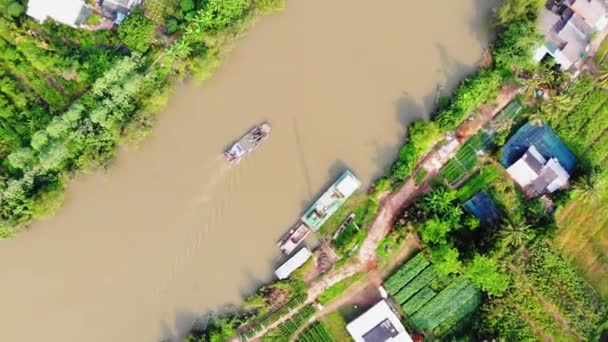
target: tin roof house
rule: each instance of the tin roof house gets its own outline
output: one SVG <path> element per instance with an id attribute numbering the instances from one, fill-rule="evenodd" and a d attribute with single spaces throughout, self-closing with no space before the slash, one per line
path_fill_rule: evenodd
<path id="1" fill-rule="evenodd" d="M 85 23 L 91 13 L 91 9 L 85 5 L 84 1 L 80 0 L 29 0 L 27 6 L 26 14 L 41 23 L 50 18 L 60 23 L 74 27 L 77 27 Z"/>
<path id="2" fill-rule="evenodd" d="M 553 192 L 568 185 L 570 175 L 574 172 L 577 161 L 575 156 L 551 129 L 546 125 L 533 125 L 528 122 L 513 135 L 502 148 L 502 154 L 500 161 L 510 175 L 522 188 L 529 197 Z"/>
<path id="3" fill-rule="evenodd" d="M 567 186 L 570 175 L 564 168 L 556 158 L 545 159 L 536 148 L 535 146 L 531 146 L 522 157 L 506 169 L 510 176 L 523 188 L 525 193 L 531 196 L 539 195 L 547 192 L 551 193 Z"/>
<path id="4" fill-rule="evenodd" d="M 399 318 L 392 310 L 385 300 L 381 300 L 371 308 L 348 324 L 346 328 L 349 333 L 356 342 L 411 342 L 412 340 Z"/>
<path id="5" fill-rule="evenodd" d="M 562 69 L 568 71 L 574 76 L 578 75 L 589 50 L 589 43 L 594 33 L 604 30 L 608 25 L 608 14 L 605 4 L 599 0 L 564 0 L 561 4 L 546 8 L 541 11 L 538 22 L 540 28 L 546 39 L 545 44 L 537 48 L 534 54 L 534 60 L 538 62 L 548 54 L 552 56 Z"/>
<path id="6" fill-rule="evenodd" d="M 143 0 L 102 0 L 101 5 L 102 13 L 104 17 L 114 20 L 115 24 L 120 24 L 128 14 L 134 6 L 139 5 Z"/>

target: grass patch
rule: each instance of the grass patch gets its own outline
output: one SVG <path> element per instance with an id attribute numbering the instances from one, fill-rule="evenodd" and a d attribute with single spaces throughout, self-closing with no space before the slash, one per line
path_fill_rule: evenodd
<path id="1" fill-rule="evenodd" d="M 608 215 L 597 214 L 607 212 L 608 208 L 606 201 L 594 204 L 587 204 L 580 201 L 573 201 L 559 210 L 556 216 L 559 229 L 554 241 L 555 245 L 576 265 L 580 272 L 597 290 L 604 299 L 608 299 L 608 255 Z"/>
<path id="2" fill-rule="evenodd" d="M 364 273 L 357 273 L 350 277 L 344 279 L 331 286 L 324 291 L 318 298 L 318 300 L 321 304 L 325 305 L 338 297 L 351 285 L 356 282 L 360 280 L 364 277 Z"/>
<path id="3" fill-rule="evenodd" d="M 595 56 L 594 55 L 594 60 L 597 65 L 600 65 L 600 63 L 602 59 L 608 52 L 608 39 L 604 39 L 601 44 Z M 606 61 L 606 59 L 604 59 L 604 64 Z"/>
<path id="4" fill-rule="evenodd" d="M 346 322 L 342 316 L 339 311 L 335 311 L 321 318 L 321 321 L 326 324 L 326 328 L 327 328 L 334 341 L 343 341 L 347 342 L 349 341 L 354 341 L 346 329 Z"/>
<path id="5" fill-rule="evenodd" d="M 319 233 L 323 235 L 332 235 L 340 226 L 350 213 L 356 213 L 357 215 L 356 220 L 360 219 L 359 214 L 361 210 L 365 209 L 368 202 L 368 198 L 367 194 L 361 192 L 357 192 L 350 197 L 323 225 L 319 230 Z"/>
<path id="6" fill-rule="evenodd" d="M 482 168 L 462 186 L 458 190 L 458 197 L 460 201 L 465 201 L 476 193 L 484 188 L 495 180 L 500 176 L 500 172 L 494 164 L 488 164 Z"/>
<path id="7" fill-rule="evenodd" d="M 414 180 L 417 185 L 420 185 L 422 182 L 426 177 L 428 173 L 424 168 L 421 168 L 414 177 Z"/>

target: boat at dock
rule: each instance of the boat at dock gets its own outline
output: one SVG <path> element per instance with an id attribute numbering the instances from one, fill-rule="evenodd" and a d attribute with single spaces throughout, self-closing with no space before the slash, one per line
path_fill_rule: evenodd
<path id="1" fill-rule="evenodd" d="M 269 137 L 271 129 L 270 125 L 265 122 L 257 125 L 235 143 L 226 151 L 223 153 L 228 163 L 233 164 L 237 163 L 247 154 L 253 151 L 258 145 Z"/>

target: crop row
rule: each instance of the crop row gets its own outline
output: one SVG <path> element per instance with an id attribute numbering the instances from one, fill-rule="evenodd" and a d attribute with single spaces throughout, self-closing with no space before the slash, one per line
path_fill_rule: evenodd
<path id="1" fill-rule="evenodd" d="M 442 323 L 449 319 L 448 328 L 457 323 L 463 318 L 472 312 L 475 311 L 481 302 L 481 292 L 467 278 L 461 277 L 448 286 L 413 315 L 411 318 L 414 324 L 420 329 L 427 331 L 432 331 Z"/>
<path id="2" fill-rule="evenodd" d="M 437 294 L 430 287 L 426 286 L 406 302 L 402 306 L 404 313 L 409 316 L 413 314 L 424 305 L 433 298 Z"/>
<path id="3" fill-rule="evenodd" d="M 438 276 L 438 274 L 434 266 L 432 265 L 428 267 L 414 279 L 410 282 L 397 293 L 394 295 L 395 299 L 399 304 L 403 304 L 415 294 L 430 283 L 434 279 Z"/>
<path id="4" fill-rule="evenodd" d="M 323 324 L 319 322 L 317 322 L 307 329 L 298 337 L 297 342 L 329 342 L 333 341 L 333 339 Z"/>
<path id="5" fill-rule="evenodd" d="M 458 160 L 453 158 L 453 159 L 448 160 L 448 162 L 440 169 L 440 173 L 443 178 L 449 183 L 454 183 L 462 178 L 466 174 L 465 168 Z"/>
<path id="6" fill-rule="evenodd" d="M 395 294 L 403 287 L 413 279 L 429 265 L 430 263 L 422 253 L 418 253 L 418 254 L 401 267 L 398 271 L 389 278 L 384 284 L 385 287 L 388 292 L 393 295 Z"/>
<path id="7" fill-rule="evenodd" d="M 576 272 L 557 252 L 547 245 L 541 244 L 532 247 L 530 258 L 522 266 L 526 279 L 530 281 L 535 289 L 542 294 L 544 298 L 552 302 L 566 319 L 571 327 L 581 335 L 589 337 L 594 333 L 595 328 L 607 311 L 600 298 L 590 285 L 585 282 Z"/>
<path id="8" fill-rule="evenodd" d="M 279 325 L 274 329 L 264 335 L 262 341 L 277 341 L 275 342 L 289 341 L 293 336 L 308 319 L 313 315 L 315 311 L 314 307 L 310 304 L 300 309 L 300 311 Z"/>

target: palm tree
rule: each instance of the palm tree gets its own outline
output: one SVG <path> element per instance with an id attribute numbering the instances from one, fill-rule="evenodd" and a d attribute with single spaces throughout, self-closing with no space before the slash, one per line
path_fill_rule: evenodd
<path id="1" fill-rule="evenodd" d="M 601 67 L 598 74 L 597 81 L 600 86 L 606 89 L 608 88 L 608 68 L 606 67 Z"/>
<path id="2" fill-rule="evenodd" d="M 499 235 L 502 243 L 505 247 L 511 246 L 512 247 L 517 247 L 523 245 L 533 234 L 530 229 L 531 227 L 524 223 L 514 223 L 508 220 L 505 220 L 502 225 Z"/>
<path id="3" fill-rule="evenodd" d="M 558 95 L 553 97 L 548 101 L 544 103 L 541 107 L 541 111 L 544 115 L 543 116 L 549 120 L 553 121 L 556 120 L 561 113 L 568 113 L 573 109 L 574 105 L 571 98 L 567 96 L 563 95 Z"/>
<path id="4" fill-rule="evenodd" d="M 573 195 L 579 200 L 585 203 L 589 204 L 595 202 L 598 198 L 600 190 L 600 187 L 594 176 L 590 175 L 583 175 L 579 180 L 574 183 L 573 188 Z"/>
<path id="5" fill-rule="evenodd" d="M 513 119 L 503 119 L 492 123 L 492 126 L 497 132 L 508 131 L 511 129 L 514 123 Z"/>
<path id="6" fill-rule="evenodd" d="M 534 111 L 528 115 L 528 118 L 531 124 L 535 126 L 542 126 L 543 124 L 543 113 L 542 109 L 539 105 Z"/>
<path id="7" fill-rule="evenodd" d="M 522 90 L 524 94 L 533 99 L 536 99 L 537 95 L 536 90 L 540 88 L 543 82 L 539 76 L 535 74 L 534 73 L 531 77 L 523 81 Z"/>

